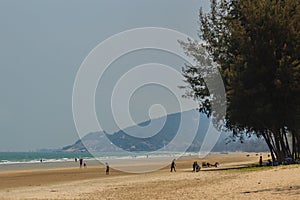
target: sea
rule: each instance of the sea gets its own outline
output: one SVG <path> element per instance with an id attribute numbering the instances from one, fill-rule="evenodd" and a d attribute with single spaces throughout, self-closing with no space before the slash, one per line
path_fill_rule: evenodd
<path id="1" fill-rule="evenodd" d="M 40 163 L 42 159 L 42 162 L 59 162 L 74 161 L 76 157 L 77 158 L 80 158 L 91 159 L 94 157 L 88 152 L 0 152 L 0 165 L 8 164 L 29 163 Z"/>
<path id="2" fill-rule="evenodd" d="M 113 159 L 124 159 L 156 157 L 176 157 L 180 155 L 196 155 L 196 153 L 191 153 L 191 152 L 183 154 L 179 152 L 157 152 L 153 153 L 145 152 L 134 153 L 134 155 L 129 153 L 111 152 L 95 152 L 91 153 L 87 152 L 64 152 L 60 151 L 58 152 L 0 152 L 0 165 L 20 164 L 29 163 L 27 164 L 36 163 L 40 163 L 41 161 L 44 163 L 51 163 L 68 162 L 73 161 L 77 158 L 82 158 L 85 160 L 90 160 Z"/>

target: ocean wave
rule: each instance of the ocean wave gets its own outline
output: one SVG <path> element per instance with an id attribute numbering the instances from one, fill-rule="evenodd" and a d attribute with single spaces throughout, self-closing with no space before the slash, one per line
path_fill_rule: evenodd
<path id="1" fill-rule="evenodd" d="M 134 155 L 112 155 L 110 152 L 109 155 L 95 155 L 95 157 L 89 156 L 91 157 L 83 156 L 77 156 L 77 158 L 82 158 L 86 161 L 102 160 L 113 159 L 139 159 L 152 158 L 167 157 L 171 157 L 199 155 L 197 154 L 199 153 L 191 152 L 182 153 L 178 152 L 164 152 L 148 153 L 144 152 L 142 153 L 137 153 Z M 31 159 L 23 159 L 15 160 L 12 158 L 11 160 L 5 159 L 0 160 L 0 165 L 21 164 L 28 164 L 49 163 L 53 163 L 70 162 L 74 162 L 75 158 L 75 157 L 69 158 L 71 157 L 65 157 L 61 158 L 42 158 L 42 163 L 41 160 L 37 158 Z"/>

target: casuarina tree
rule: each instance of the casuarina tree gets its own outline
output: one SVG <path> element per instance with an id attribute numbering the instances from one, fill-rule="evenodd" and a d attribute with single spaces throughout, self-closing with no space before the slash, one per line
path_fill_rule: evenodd
<path id="1" fill-rule="evenodd" d="M 211 9 L 208 13 L 204 13 L 200 10 L 199 20 L 200 24 L 199 37 L 202 42 L 190 40 L 186 43 L 181 42 L 187 54 L 196 60 L 202 59 L 204 54 L 208 55 L 217 65 L 225 86 L 227 103 L 226 128 L 233 132 L 233 136 L 242 138 L 253 134 L 264 138 L 270 150 L 273 159 L 282 162 L 287 156 L 299 160 L 300 152 L 300 26 L 300 0 L 263 0 L 259 1 L 247 0 L 211 0 Z M 206 87 L 198 66 L 186 65 L 182 71 L 188 85 L 185 87 L 187 91 L 186 96 L 193 97 L 199 101 L 200 111 L 210 116 L 211 112 L 210 94 Z"/>

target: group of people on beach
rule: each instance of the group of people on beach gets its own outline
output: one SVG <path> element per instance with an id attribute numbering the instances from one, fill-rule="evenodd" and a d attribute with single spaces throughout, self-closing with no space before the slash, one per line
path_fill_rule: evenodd
<path id="1" fill-rule="evenodd" d="M 193 166 L 192 164 L 193 169 L 193 172 L 199 172 L 201 168 L 197 162 L 198 161 L 194 161 Z M 177 159 L 173 159 L 171 163 L 170 170 L 170 172 L 176 172 L 176 165 L 175 160 Z M 79 163 L 80 168 L 82 168 L 82 165 L 85 169 L 86 167 L 87 166 L 85 162 L 83 162 L 83 158 L 79 158 Z M 109 175 L 110 169 L 109 165 L 106 161 L 105 165 L 106 170 L 105 171 L 106 175 Z M 212 165 L 208 163 L 205 165 L 208 167 L 213 166 L 218 167 L 219 163 L 217 162 L 213 165 Z M 78 160 L 77 158 L 75 158 L 75 162 L 77 162 Z"/>
<path id="2" fill-rule="evenodd" d="M 79 160 L 80 168 L 82 168 L 82 165 L 85 169 L 87 167 L 86 162 L 83 162 L 83 158 L 80 158 Z"/>
<path id="3" fill-rule="evenodd" d="M 83 158 L 79 158 L 79 163 L 80 168 L 84 167 L 85 169 L 87 166 L 86 162 L 83 161 Z M 75 162 L 77 162 L 78 160 L 78 158 L 75 158 Z"/>
<path id="4" fill-rule="evenodd" d="M 199 172 L 201 168 L 197 162 L 198 161 L 194 161 L 193 165 L 192 166 L 193 170 L 191 171 L 195 172 Z M 219 165 L 218 161 L 217 163 L 216 161 L 214 165 L 209 163 L 203 162 L 202 165 L 204 167 L 213 167 L 211 166 L 218 167 Z M 172 171 L 176 172 L 176 168 L 175 159 L 173 159 L 170 166 L 171 170 L 170 168 L 170 172 L 174 172 Z"/>
<path id="5" fill-rule="evenodd" d="M 259 165 L 260 167 L 265 166 L 277 166 L 279 163 L 276 161 L 272 162 L 270 158 L 270 154 L 268 154 L 268 158 L 267 162 L 263 163 L 263 159 L 262 155 L 260 155 L 259 160 Z"/>
<path id="6" fill-rule="evenodd" d="M 86 162 L 83 161 L 83 158 L 79 158 L 79 162 L 79 165 L 81 169 L 83 165 L 84 168 L 88 167 L 87 166 Z M 109 175 L 110 168 L 108 163 L 106 162 L 105 164 L 106 168 L 105 173 L 106 171 L 106 175 Z M 75 158 L 75 162 L 77 162 L 78 160 L 77 158 Z"/>
<path id="7" fill-rule="evenodd" d="M 207 168 L 214 167 L 218 167 L 219 166 L 219 162 L 215 162 L 215 164 L 212 164 L 208 162 L 203 162 L 202 165 L 202 167 L 209 167 Z"/>

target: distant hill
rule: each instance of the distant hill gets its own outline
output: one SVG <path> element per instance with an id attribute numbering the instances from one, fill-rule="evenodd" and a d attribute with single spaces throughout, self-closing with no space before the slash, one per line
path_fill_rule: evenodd
<path id="1" fill-rule="evenodd" d="M 202 114 L 195 110 L 191 110 L 185 112 L 172 114 L 159 118 L 143 122 L 135 126 L 129 127 L 123 130 L 120 130 L 112 134 L 108 134 L 105 132 L 96 132 L 88 134 L 73 144 L 62 148 L 63 151 L 86 151 L 105 152 L 112 152 L 116 150 L 116 146 L 128 151 L 154 151 L 163 148 L 173 139 L 179 130 L 183 133 L 188 133 L 195 117 L 200 117 L 199 126 L 196 136 L 187 151 L 199 151 L 206 133 L 210 121 Z M 245 151 L 252 152 L 267 151 L 268 148 L 263 139 L 258 139 L 254 137 L 245 140 L 243 144 L 239 142 L 232 142 L 228 143 L 230 134 L 223 133 L 212 151 Z M 179 127 L 182 116 L 186 119 L 191 119 L 191 123 L 184 123 Z M 185 145 L 184 138 L 174 145 L 179 148 Z M 148 133 L 158 133 L 150 137 L 146 137 Z M 146 126 L 150 124 L 152 126 Z M 133 137 L 135 136 L 141 136 L 139 137 Z M 112 143 L 116 145 L 111 145 Z M 162 127 L 160 131 L 160 127 Z"/>

